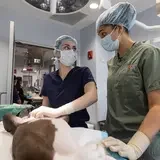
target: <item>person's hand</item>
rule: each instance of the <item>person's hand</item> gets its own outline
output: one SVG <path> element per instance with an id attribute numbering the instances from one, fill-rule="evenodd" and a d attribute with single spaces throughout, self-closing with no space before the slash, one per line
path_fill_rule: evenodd
<path id="1" fill-rule="evenodd" d="M 42 118 L 46 117 L 51 118 L 56 118 L 61 116 L 59 110 L 58 109 L 54 109 L 49 107 L 43 106 L 40 107 L 34 110 L 29 114 L 31 118 L 32 117 L 37 118 Z"/>
<path id="2" fill-rule="evenodd" d="M 121 141 L 112 137 L 110 137 L 106 138 L 103 142 L 103 143 L 105 146 L 105 147 L 109 148 L 112 152 L 116 152 L 122 157 L 128 158 L 130 160 L 136 160 L 140 157 L 137 157 L 136 151 L 134 147 L 132 145 L 128 145 Z"/>
<path id="3" fill-rule="evenodd" d="M 151 142 L 149 138 L 142 132 L 141 131 L 137 131 L 127 144 L 126 144 L 119 140 L 112 137 L 109 137 L 105 139 L 102 143 L 108 148 L 112 151 L 114 152 L 118 152 L 120 156 L 128 158 L 130 160 L 136 160 L 142 156 L 142 155 L 146 150 L 150 144 Z"/>

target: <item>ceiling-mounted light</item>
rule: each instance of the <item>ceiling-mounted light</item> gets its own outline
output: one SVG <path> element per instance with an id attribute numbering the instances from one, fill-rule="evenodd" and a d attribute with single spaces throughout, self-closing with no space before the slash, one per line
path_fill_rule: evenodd
<path id="1" fill-rule="evenodd" d="M 27 71 L 27 68 L 23 68 L 23 71 Z"/>
<path id="2" fill-rule="evenodd" d="M 62 6 L 60 6 L 59 9 L 60 12 L 64 12 L 65 10 L 66 9 Z"/>
<path id="3" fill-rule="evenodd" d="M 48 11 L 49 13 L 50 9 L 50 0 L 24 0 L 33 6 L 44 11 Z"/>
<path id="4" fill-rule="evenodd" d="M 97 9 L 99 5 L 96 3 L 91 3 L 90 6 L 91 9 Z"/>
<path id="5" fill-rule="evenodd" d="M 44 11 L 51 12 L 53 14 L 69 14 L 75 12 L 76 12 L 81 9 L 89 3 L 89 0 L 23 0 L 25 1 L 31 5 L 35 7 Z M 95 7 L 93 3 L 93 6 L 90 6 L 94 8 L 92 9 L 96 9 L 97 7 L 97 3 Z"/>
<path id="6" fill-rule="evenodd" d="M 61 14 L 68 13 L 72 13 L 77 11 L 84 7 L 89 1 L 90 0 L 57 0 L 56 11 L 56 13 L 63 13 Z M 52 4 L 51 2 L 51 7 L 53 2 L 54 5 L 53 1 L 56 2 L 54 1 L 56 0 L 51 0 Z M 54 6 L 53 5 L 53 10 L 55 10 Z M 51 8 L 51 13 L 52 11 L 52 6 Z"/>
<path id="7" fill-rule="evenodd" d="M 40 5 L 41 9 L 46 10 L 47 10 L 48 7 L 46 3 L 41 3 Z"/>

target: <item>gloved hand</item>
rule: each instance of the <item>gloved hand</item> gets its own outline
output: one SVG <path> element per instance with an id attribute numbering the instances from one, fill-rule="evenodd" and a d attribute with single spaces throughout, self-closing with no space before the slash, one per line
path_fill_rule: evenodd
<path id="1" fill-rule="evenodd" d="M 42 118 L 46 117 L 51 118 L 56 118 L 61 116 L 61 111 L 60 113 L 59 109 L 56 109 L 44 106 L 42 106 L 34 110 L 29 114 L 31 118 L 32 117 L 37 118 Z"/>
<path id="2" fill-rule="evenodd" d="M 128 142 L 130 143 L 126 144 L 123 142 L 119 140 L 112 137 L 109 137 L 103 141 L 103 144 L 113 152 L 118 152 L 120 156 L 127 158 L 130 160 L 136 160 L 140 157 L 142 156 L 142 155 L 148 147 L 150 145 L 150 141 L 148 137 L 143 133 L 139 131 L 132 137 L 132 139 Z"/>
<path id="3" fill-rule="evenodd" d="M 42 106 L 34 110 L 30 113 L 30 116 L 37 118 L 49 117 L 50 118 L 57 118 L 59 117 L 68 115 L 75 112 L 75 108 L 73 107 L 71 103 L 67 103 L 69 104 L 66 104 L 56 109 L 44 106 Z"/>
<path id="4" fill-rule="evenodd" d="M 113 152 L 118 152 L 121 157 L 125 157 L 130 159 L 128 160 L 137 160 L 136 154 L 134 148 L 131 146 L 126 144 L 119 140 L 112 137 L 109 137 L 105 140 L 104 141 L 105 146 L 111 150 Z"/>

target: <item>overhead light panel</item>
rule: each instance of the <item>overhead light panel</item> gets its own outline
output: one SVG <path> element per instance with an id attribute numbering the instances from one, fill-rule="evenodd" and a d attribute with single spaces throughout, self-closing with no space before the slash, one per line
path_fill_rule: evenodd
<path id="1" fill-rule="evenodd" d="M 91 3 L 90 6 L 91 9 L 97 9 L 99 5 L 96 3 Z"/>

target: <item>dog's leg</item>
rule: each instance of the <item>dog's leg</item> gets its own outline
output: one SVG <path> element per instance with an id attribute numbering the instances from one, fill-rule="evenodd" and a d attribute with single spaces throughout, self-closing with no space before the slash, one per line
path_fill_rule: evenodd
<path id="1" fill-rule="evenodd" d="M 7 114 L 3 116 L 3 123 L 4 129 L 8 132 L 9 132 L 13 135 L 15 132 L 18 126 L 22 124 L 23 123 L 23 119 L 18 117 L 11 114 Z"/>

